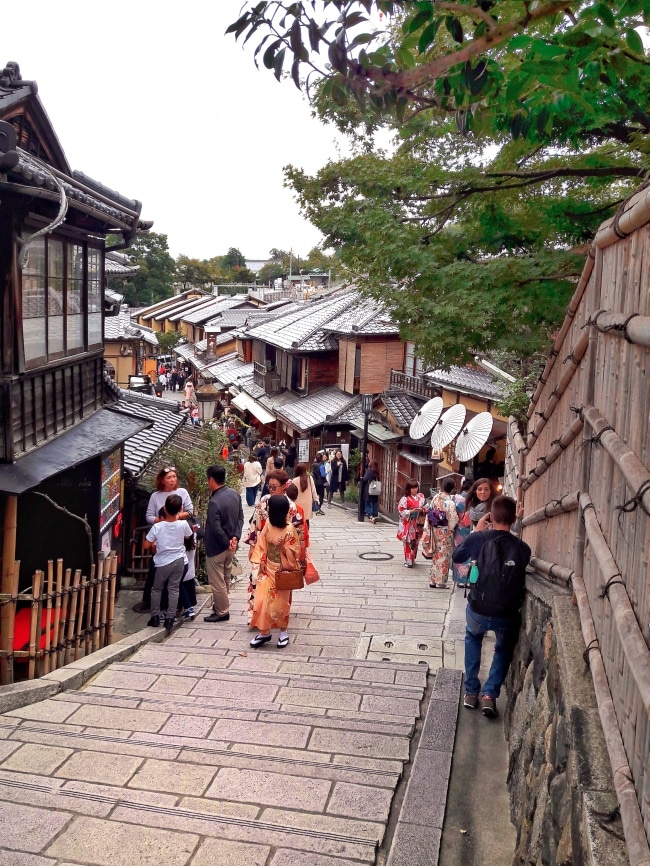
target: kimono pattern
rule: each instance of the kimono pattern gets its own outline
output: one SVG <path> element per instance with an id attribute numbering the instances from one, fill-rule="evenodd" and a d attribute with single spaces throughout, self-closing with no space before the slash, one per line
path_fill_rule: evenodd
<path id="1" fill-rule="evenodd" d="M 254 558 L 255 549 L 261 533 L 268 520 L 268 502 L 270 498 L 270 493 L 258 500 L 250 519 L 248 535 L 244 539 L 244 543 L 249 544 L 249 555 L 250 571 L 248 587 L 248 622 L 250 626 L 254 607 L 254 598 L 258 575 L 259 561 Z M 301 549 L 305 550 L 305 522 L 296 505 L 293 501 L 289 500 L 288 520 L 295 528 L 301 545 Z"/>
<path id="2" fill-rule="evenodd" d="M 454 548 L 458 547 L 469 535 L 472 529 L 469 514 L 466 509 L 466 494 L 455 494 L 453 498 L 459 518 L 459 521 L 454 532 Z M 453 582 L 463 586 L 467 582 L 470 564 L 469 560 L 464 563 L 452 563 L 453 577 Z"/>
<path id="3" fill-rule="evenodd" d="M 419 492 L 414 495 L 404 496 L 399 500 L 398 507 L 400 522 L 397 538 L 403 542 L 405 563 L 413 565 L 424 528 L 424 515 L 423 510 L 425 503 L 425 496 Z"/>
<path id="4" fill-rule="evenodd" d="M 273 627 L 286 632 L 288 625 L 292 594 L 290 590 L 277 590 L 275 583 L 275 575 L 282 566 L 282 558 L 287 568 L 295 569 L 300 567 L 301 545 L 296 529 L 289 523 L 283 530 L 266 522 L 250 559 L 258 565 L 257 585 L 255 593 L 251 626 L 258 628 L 263 633 L 268 633 Z"/>
<path id="5" fill-rule="evenodd" d="M 455 504 L 450 495 L 443 493 L 435 494 L 429 507 L 439 511 L 444 511 L 447 517 L 447 527 L 430 526 L 428 518 L 426 519 L 422 542 L 424 552 L 430 554 L 432 569 L 430 579 L 430 585 L 440 587 L 446 586 L 451 559 L 454 546 L 454 530 L 458 523 L 458 515 Z"/>

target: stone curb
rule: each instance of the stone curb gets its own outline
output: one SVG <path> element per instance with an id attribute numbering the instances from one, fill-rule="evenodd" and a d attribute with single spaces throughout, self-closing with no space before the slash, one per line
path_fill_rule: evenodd
<path id="1" fill-rule="evenodd" d="M 153 642 L 161 642 L 166 635 L 164 628 L 154 629 L 147 627 L 91 654 L 84 658 L 70 663 L 38 679 L 26 681 L 4 686 L 0 689 L 0 714 L 26 706 L 51 697 L 60 692 L 79 688 L 91 678 L 113 662 L 125 660 L 143 646 Z"/>
<path id="2" fill-rule="evenodd" d="M 458 670 L 440 668 L 436 673 L 436 678 L 413 763 L 386 866 L 435 866 L 438 862 L 440 843 L 445 812 L 463 673 Z"/>

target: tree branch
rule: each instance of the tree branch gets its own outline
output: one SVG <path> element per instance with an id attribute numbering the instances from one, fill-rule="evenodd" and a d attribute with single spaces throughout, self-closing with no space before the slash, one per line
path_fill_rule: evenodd
<path id="1" fill-rule="evenodd" d="M 441 2 L 438 0 L 435 4 L 435 8 L 453 12 L 460 16 L 468 17 L 474 20 L 479 20 L 484 22 L 488 26 L 489 30 L 493 30 L 497 24 L 496 20 L 488 13 L 476 7 L 470 7 L 451 2 Z"/>

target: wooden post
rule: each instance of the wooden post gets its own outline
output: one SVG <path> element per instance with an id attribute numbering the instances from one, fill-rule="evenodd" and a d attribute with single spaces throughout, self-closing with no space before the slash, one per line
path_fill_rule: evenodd
<path id="1" fill-rule="evenodd" d="M 2 659 L 4 663 L 2 673 L 6 680 L 3 680 L 3 684 L 13 684 L 13 649 L 15 626 L 16 603 L 18 591 L 20 568 L 20 562 L 15 562 L 14 567 L 13 578 L 10 590 L 10 598 L 4 599 L 2 610 L 3 627 L 2 632 Z"/>
<path id="2" fill-rule="evenodd" d="M 76 634 L 75 630 L 77 613 L 79 596 L 79 585 L 81 576 L 81 572 L 78 568 L 74 574 L 73 582 L 70 597 L 68 622 L 67 625 L 67 633 L 65 642 L 64 665 L 70 661 L 71 650 L 74 642 L 76 647 Z"/>
<path id="3" fill-rule="evenodd" d="M 41 618 L 41 604 L 40 600 L 43 577 L 43 571 L 37 570 L 33 576 L 32 583 L 32 593 L 29 648 L 28 679 L 34 679 L 36 670 L 36 660 L 37 654 L 40 650 Z"/>
<path id="4" fill-rule="evenodd" d="M 14 567 L 16 551 L 17 505 L 17 496 L 7 496 L 5 504 L 4 529 L 2 556 L 2 574 L 0 586 L 0 593 L 11 594 L 14 581 Z M 0 638 L 4 649 L 6 640 L 5 634 L 10 627 L 9 621 L 12 616 L 12 608 L 15 613 L 14 604 L 6 604 L 0 609 Z M 8 675 L 8 667 L 9 663 L 7 657 L 0 657 L 0 683 L 5 684 L 9 682 Z"/>
<path id="5" fill-rule="evenodd" d="M 108 599 L 107 622 L 106 646 L 110 644 L 112 639 L 113 633 L 115 595 L 117 564 L 117 557 L 113 556 L 111 560 L 110 579 Z"/>
<path id="6" fill-rule="evenodd" d="M 41 673 L 44 675 L 50 672 L 50 653 L 51 637 L 52 599 L 54 580 L 53 561 L 49 560 L 47 569 L 46 606 L 44 653 Z"/>
<path id="7" fill-rule="evenodd" d="M 74 661 L 78 660 L 83 639 L 84 631 L 84 621 L 86 594 L 88 582 L 84 576 L 81 581 L 79 593 L 77 624 L 75 635 Z"/>
<path id="8" fill-rule="evenodd" d="M 95 589 L 95 566 L 91 565 L 90 577 L 87 584 L 87 599 L 85 615 L 84 646 L 84 656 L 90 655 L 91 650 L 92 627 Z"/>
<path id="9" fill-rule="evenodd" d="M 55 598 L 54 601 L 54 620 L 52 632 L 51 657 L 50 671 L 56 670 L 58 666 L 59 635 L 61 612 L 61 598 L 63 579 L 63 560 L 58 558 L 56 568 Z"/>
<path id="10" fill-rule="evenodd" d="M 101 600 L 99 622 L 99 648 L 106 646 L 106 619 L 108 603 L 109 584 L 110 578 L 109 572 L 112 558 L 104 560 L 101 588 Z"/>
<path id="11" fill-rule="evenodd" d="M 105 560 L 99 560 L 95 574 L 96 576 L 96 582 L 94 600 L 92 630 L 92 635 L 91 652 L 98 650 L 100 646 L 99 637 L 99 631 L 100 613 L 102 588 Z"/>
<path id="12" fill-rule="evenodd" d="M 58 654 L 57 666 L 60 667 L 66 664 L 66 641 L 67 619 L 70 606 L 70 585 L 72 570 L 69 568 L 65 570 L 63 584 L 61 603 L 61 613 L 59 625 Z"/>

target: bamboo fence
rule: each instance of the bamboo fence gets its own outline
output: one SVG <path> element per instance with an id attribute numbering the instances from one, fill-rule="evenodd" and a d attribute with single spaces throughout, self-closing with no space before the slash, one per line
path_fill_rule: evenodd
<path id="1" fill-rule="evenodd" d="M 650 381 L 650 192 L 644 189 L 626 203 L 615 219 L 601 226 L 544 371 L 531 400 L 527 423 L 522 430 L 512 418 L 508 426 L 507 491 L 525 500 L 524 539 L 533 548 L 532 568 L 548 579 L 572 587 L 577 604 L 615 784 L 631 864 L 650 865 L 650 595 Z"/>
<path id="2" fill-rule="evenodd" d="M 26 665 L 19 679 L 39 677 L 108 645 L 112 640 L 117 566 L 117 557 L 112 555 L 91 568 L 90 578 L 82 577 L 80 571 L 64 567 L 63 560 L 48 561 L 46 571 L 38 570 L 33 574 L 31 592 L 18 592 L 20 563 L 15 562 L 11 592 L 0 594 L 2 616 L 0 620 L 1 685 L 13 683 L 19 668 Z M 19 609 L 29 609 L 29 639 L 16 646 L 15 619 Z"/>

